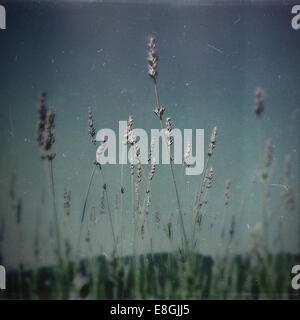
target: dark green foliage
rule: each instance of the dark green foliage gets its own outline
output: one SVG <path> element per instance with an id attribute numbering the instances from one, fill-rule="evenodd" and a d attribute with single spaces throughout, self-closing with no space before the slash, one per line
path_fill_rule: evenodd
<path id="1" fill-rule="evenodd" d="M 280 254 L 269 256 L 269 271 L 263 267 L 257 268 L 251 266 L 251 256 L 238 256 L 219 258 L 214 260 L 210 257 L 192 254 L 188 256 L 182 261 L 177 253 L 158 253 L 135 257 L 115 258 L 109 260 L 102 256 L 93 261 L 93 269 L 90 260 L 82 260 L 78 266 L 71 262 L 57 266 L 26 271 L 22 268 L 18 271 L 12 271 L 7 274 L 7 290 L 1 292 L 1 298 L 8 299 L 154 299 L 272 299 L 300 299 L 299 293 L 292 289 L 290 283 L 291 279 L 290 270 L 292 265 L 296 264 L 299 260 L 298 256 Z M 89 279 L 77 290 L 74 285 L 74 279 L 78 273 Z"/>

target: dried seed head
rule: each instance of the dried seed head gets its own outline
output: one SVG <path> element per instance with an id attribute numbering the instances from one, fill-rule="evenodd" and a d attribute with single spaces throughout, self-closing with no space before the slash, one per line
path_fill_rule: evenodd
<path id="1" fill-rule="evenodd" d="M 154 149 L 155 140 L 154 136 L 152 136 L 151 141 L 150 149 L 148 155 L 148 163 L 152 162 L 151 161 L 152 156 Z"/>
<path id="2" fill-rule="evenodd" d="M 170 147 L 173 143 L 173 139 L 171 131 L 165 130 L 165 134 L 167 145 Z"/>
<path id="3" fill-rule="evenodd" d="M 133 160 L 130 165 L 130 175 L 134 176 L 132 175 L 134 175 L 134 167 Z"/>
<path id="4" fill-rule="evenodd" d="M 69 216 L 70 214 L 70 207 L 71 195 L 71 191 L 69 191 L 66 189 L 64 189 L 64 207 L 66 215 Z"/>
<path id="5" fill-rule="evenodd" d="M 212 167 L 206 171 L 205 184 L 206 188 L 209 188 L 207 189 L 211 188 L 213 176 L 214 175 L 214 171 Z"/>
<path id="6" fill-rule="evenodd" d="M 226 180 L 225 185 L 224 195 L 225 197 L 225 205 L 228 205 L 229 204 L 229 200 L 230 184 L 231 184 L 230 180 Z"/>
<path id="7" fill-rule="evenodd" d="M 141 181 L 141 175 L 142 171 L 141 173 L 142 169 L 141 164 L 139 161 L 137 168 L 137 183 L 140 183 Z"/>
<path id="8" fill-rule="evenodd" d="M 46 151 L 50 150 L 54 142 L 55 142 L 54 133 L 55 123 L 54 125 L 55 115 L 55 110 L 52 108 L 50 108 L 47 113 L 47 116 L 45 128 L 45 139 L 44 148 Z"/>
<path id="9" fill-rule="evenodd" d="M 148 208 L 150 205 L 150 192 L 147 193 L 146 207 Z"/>
<path id="10" fill-rule="evenodd" d="M 149 178 L 147 179 L 152 180 L 156 169 L 156 162 L 154 158 L 153 161 L 149 175 Z"/>
<path id="11" fill-rule="evenodd" d="M 157 224 L 158 229 L 159 228 L 160 218 L 160 214 L 158 209 L 156 209 L 155 212 L 155 220 Z"/>
<path id="12" fill-rule="evenodd" d="M 133 117 L 131 114 L 128 119 L 127 124 L 128 131 L 131 131 L 133 128 Z"/>
<path id="13" fill-rule="evenodd" d="M 133 131 L 130 131 L 128 135 L 128 142 L 131 146 L 135 146 L 137 141 L 137 140 L 134 134 L 133 135 Z"/>
<path id="14" fill-rule="evenodd" d="M 107 139 L 107 138 L 108 137 L 103 135 L 100 139 L 100 144 L 96 152 L 96 159 L 98 159 L 103 153 L 105 151 Z M 97 163 L 98 165 L 98 162 Z"/>
<path id="15" fill-rule="evenodd" d="M 210 141 L 208 151 L 208 156 L 212 156 L 213 152 L 214 149 L 216 145 L 217 131 L 217 127 L 216 125 L 213 129 L 210 139 Z"/>
<path id="16" fill-rule="evenodd" d="M 185 150 L 184 155 L 184 162 L 185 166 L 189 166 L 188 161 L 191 155 L 191 145 L 189 141 L 187 144 L 186 152 Z"/>
<path id="17" fill-rule="evenodd" d="M 47 110 L 45 102 L 46 98 L 46 93 L 44 92 L 42 92 L 40 98 L 40 100 L 38 106 L 38 110 L 39 118 L 37 124 L 37 141 L 40 147 L 42 147 L 44 142 L 44 136 L 45 124 L 46 120 Z"/>
<path id="18" fill-rule="evenodd" d="M 172 131 L 172 127 L 171 118 L 167 117 L 169 118 L 166 118 L 166 129 L 167 129 L 165 133 L 166 133 L 166 137 L 168 145 L 171 146 L 173 143 Z"/>
<path id="19" fill-rule="evenodd" d="M 265 150 L 265 154 L 264 159 L 265 167 L 269 167 L 271 163 L 272 159 L 272 143 L 271 139 L 268 139 L 266 142 Z"/>
<path id="20" fill-rule="evenodd" d="M 125 129 L 124 135 L 124 139 L 123 144 L 126 145 L 128 143 L 133 146 L 136 145 L 136 138 L 133 133 L 133 117 L 130 115 L 127 121 L 127 125 Z"/>
<path id="21" fill-rule="evenodd" d="M 171 119 L 172 118 L 168 117 L 166 119 L 166 127 L 168 131 L 171 131 L 172 129 L 172 124 Z"/>
<path id="22" fill-rule="evenodd" d="M 155 50 L 155 40 L 154 36 L 149 36 L 147 45 L 148 47 L 148 54 L 147 58 L 148 64 L 148 73 L 151 78 L 155 81 L 156 81 L 158 73 L 157 71 L 158 57 Z"/>
<path id="23" fill-rule="evenodd" d="M 255 112 L 257 116 L 259 116 L 263 113 L 264 109 L 264 91 L 260 88 L 256 88 L 255 93 Z"/>
<path id="24" fill-rule="evenodd" d="M 217 127 L 216 125 L 213 129 L 212 134 L 210 140 L 210 141 L 212 144 L 216 144 L 217 129 Z"/>
<path id="25" fill-rule="evenodd" d="M 90 108 L 88 108 L 88 123 L 89 129 L 88 129 L 90 137 L 91 137 L 91 142 L 95 144 L 96 140 L 95 141 L 96 131 L 94 127 L 94 122 L 93 118 L 92 109 Z"/>
<path id="26" fill-rule="evenodd" d="M 144 235 L 145 231 L 144 224 L 142 224 L 141 229 L 141 238 L 144 239 Z"/>
<path id="27" fill-rule="evenodd" d="M 161 120 L 164 113 L 165 109 L 163 106 L 158 106 L 160 107 L 156 107 L 153 111 Z"/>
<path id="28" fill-rule="evenodd" d="M 41 158 L 44 159 L 53 160 L 55 156 L 55 154 L 50 152 L 51 149 L 55 141 L 54 134 L 54 130 L 55 126 L 54 122 L 55 118 L 55 111 L 52 107 L 47 111 L 46 124 L 45 122 L 44 142 L 42 148 L 44 152 L 42 153 Z"/>
<path id="29" fill-rule="evenodd" d="M 100 214 L 105 214 L 105 190 L 103 187 L 102 190 L 100 200 Z"/>
<path id="30" fill-rule="evenodd" d="M 55 123 L 54 125 L 55 115 L 55 111 L 53 108 L 47 109 L 45 102 L 46 97 L 46 93 L 43 92 L 41 95 L 39 104 L 38 109 L 39 115 L 39 119 L 37 125 L 37 140 L 39 145 L 41 149 L 41 159 L 54 160 L 55 154 L 50 152 L 50 150 L 55 141 L 54 135 L 54 131 Z"/>

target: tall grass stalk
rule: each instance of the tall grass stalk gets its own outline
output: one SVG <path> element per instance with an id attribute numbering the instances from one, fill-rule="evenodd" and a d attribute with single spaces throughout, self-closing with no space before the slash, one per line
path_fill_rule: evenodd
<path id="1" fill-rule="evenodd" d="M 87 201 L 88 203 L 88 198 L 90 191 L 91 186 L 95 172 L 96 168 L 98 164 L 95 162 L 93 165 L 92 171 L 90 177 L 86 193 L 84 200 L 84 203 L 81 215 L 80 227 L 78 241 L 78 246 L 77 244 L 78 252 L 78 257 L 80 260 L 80 248 L 82 233 L 84 225 L 84 220 L 86 211 Z"/>
<path id="2" fill-rule="evenodd" d="M 58 215 L 56 205 L 55 193 L 54 182 L 53 172 L 52 159 L 47 159 L 48 172 L 49 182 L 50 193 L 52 201 L 54 218 L 55 229 L 56 241 L 56 253 L 58 257 L 60 264 L 62 261 L 61 248 L 60 233 Z"/>
<path id="3" fill-rule="evenodd" d="M 124 229 L 123 231 L 124 215 L 124 195 L 125 191 L 124 182 L 124 160 L 126 147 L 127 146 L 123 145 L 122 152 L 122 162 L 121 167 L 120 182 L 121 186 L 120 193 L 121 191 L 120 202 L 120 218 L 119 218 L 121 222 L 120 225 L 120 247 L 121 255 L 123 252 L 123 237 Z"/>
<path id="4" fill-rule="evenodd" d="M 116 254 L 117 247 L 117 243 L 116 239 L 115 234 L 112 217 L 112 214 L 110 208 L 109 200 L 107 190 L 107 186 L 105 182 L 104 174 L 100 164 L 98 166 L 102 177 L 103 183 L 105 186 L 104 191 L 107 204 L 107 207 L 109 216 L 109 220 L 112 234 L 114 246 L 114 251 Z"/>
<path id="5" fill-rule="evenodd" d="M 201 199 L 203 192 L 204 183 L 207 169 L 208 169 L 208 165 L 209 163 L 210 157 L 208 156 L 205 163 L 204 169 L 202 175 L 202 177 L 198 190 L 195 195 L 195 203 L 193 212 L 194 214 L 192 234 L 191 240 L 192 238 L 192 246 L 194 246 L 195 238 L 195 234 L 197 222 L 200 213 L 201 207 Z"/>
<path id="6" fill-rule="evenodd" d="M 188 242 L 184 226 L 183 218 L 180 201 L 174 173 L 172 160 L 169 147 L 167 141 L 165 134 L 165 128 L 162 119 L 161 115 L 160 118 L 160 124 L 164 137 L 164 138 L 169 155 L 169 163 L 171 175 L 172 180 L 176 199 L 177 207 L 177 211 L 179 219 L 181 231 L 183 239 L 183 243 L 186 251 L 188 251 Z M 159 97 L 158 91 L 157 84 L 156 80 L 154 78 L 154 87 L 155 91 L 156 103 L 158 109 L 161 107 Z"/>

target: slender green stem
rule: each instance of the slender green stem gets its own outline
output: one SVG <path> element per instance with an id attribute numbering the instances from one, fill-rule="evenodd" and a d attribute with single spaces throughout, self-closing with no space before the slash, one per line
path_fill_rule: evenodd
<path id="1" fill-rule="evenodd" d="M 263 232 L 264 242 L 263 247 L 264 253 L 263 262 L 265 266 L 267 274 L 267 284 L 269 288 L 273 286 L 272 285 L 269 274 L 269 269 L 270 261 L 269 263 L 268 244 L 268 229 L 267 222 L 268 224 L 266 213 L 266 188 L 268 187 L 267 182 L 268 181 L 264 181 L 262 186 L 261 201 L 261 216 L 263 227 Z M 259 167 L 262 168 L 263 162 L 263 139 L 262 126 L 261 119 L 258 119 L 257 126 L 258 137 L 259 153 Z"/>
<path id="2" fill-rule="evenodd" d="M 264 244 L 266 251 L 268 251 L 268 230 L 267 225 L 266 206 L 266 189 L 267 187 L 266 182 L 265 180 L 262 186 L 261 205 L 261 214 L 263 226 Z"/>
<path id="3" fill-rule="evenodd" d="M 124 212 L 124 207 L 123 209 L 124 203 L 124 191 L 125 193 L 124 184 L 124 164 L 125 146 L 123 146 L 122 151 L 122 157 L 121 172 L 121 176 L 120 180 L 121 184 L 121 190 L 120 205 L 120 212 L 121 210 L 120 221 L 121 219 L 120 227 L 121 249 L 121 255 L 123 251 L 123 230 Z"/>
<path id="4" fill-rule="evenodd" d="M 139 189 L 137 189 L 136 209 L 137 214 L 135 215 L 134 220 L 134 234 L 133 243 L 134 247 L 133 252 L 134 250 L 134 255 L 136 254 L 138 249 L 137 244 L 137 231 L 138 231 L 140 215 L 142 215 L 143 210 L 143 206 L 142 208 L 140 208 L 139 197 Z M 148 181 L 144 168 L 141 162 L 139 157 L 138 160 L 141 167 L 142 177 L 146 186 L 146 191 L 147 189 Z"/>
<path id="5" fill-rule="evenodd" d="M 147 184 L 147 186 L 146 187 L 144 199 L 142 208 L 141 212 L 143 220 L 144 223 L 145 220 L 145 210 L 147 198 L 147 191 L 151 192 L 150 191 L 151 180 L 149 178 Z"/>
<path id="6" fill-rule="evenodd" d="M 222 215 L 219 220 L 220 232 L 220 238 L 222 239 L 223 231 L 225 232 L 225 218 L 227 215 L 227 209 L 228 205 L 224 205 L 224 207 L 221 214 Z M 221 244 L 222 252 L 224 247 L 224 242 L 222 241 Z M 218 247 L 216 255 L 218 256 L 219 254 L 219 249 Z M 235 235 L 237 233 L 236 231 Z M 225 238 L 225 233 L 224 235 Z"/>
<path id="7" fill-rule="evenodd" d="M 250 186 L 246 192 L 247 193 L 244 193 L 242 198 L 240 204 L 237 216 L 237 220 L 243 221 L 242 220 L 242 219 L 245 215 L 245 207 L 250 195 L 252 194 L 254 187 L 256 183 L 256 179 L 258 167 L 256 167 L 254 175 L 254 178 Z M 238 228 L 236 232 L 234 238 L 235 236 L 235 241 L 238 245 L 240 238 L 240 234 L 241 228 Z M 238 222 L 237 225 L 239 225 Z M 238 250 L 238 247 L 237 248 Z"/>
<path id="8" fill-rule="evenodd" d="M 117 247 L 117 244 L 114 230 L 112 218 L 112 214 L 110 208 L 109 202 L 108 195 L 106 188 L 105 188 L 104 192 L 105 194 L 107 205 L 109 215 L 109 219 L 112 233 L 114 245 L 115 251 Z M 102 178 L 104 184 L 105 184 L 105 180 L 103 171 L 100 165 L 99 164 L 99 168 Z"/>
<path id="9" fill-rule="evenodd" d="M 199 216 L 201 205 L 200 207 L 201 201 L 201 197 L 203 192 L 203 188 L 207 169 L 210 157 L 207 157 L 206 163 L 205 164 L 201 181 L 199 187 L 199 189 L 196 195 L 196 198 L 194 210 L 194 219 L 192 235 L 192 245 L 194 245 L 197 220 Z"/>
<path id="10" fill-rule="evenodd" d="M 52 200 L 53 206 L 54 219 L 56 231 L 56 248 L 59 261 L 60 262 L 61 262 L 61 258 L 60 239 L 60 234 L 58 216 L 56 206 L 55 195 L 54 182 L 53 173 L 52 160 L 48 159 L 47 162 L 48 162 L 49 182 L 50 192 Z"/>
<path id="11" fill-rule="evenodd" d="M 165 135 L 164 134 L 164 138 L 167 146 L 167 149 L 169 153 L 169 158 L 170 170 L 173 183 L 174 190 L 176 198 L 177 206 L 177 210 L 179 218 L 180 225 L 185 247 L 187 251 L 188 249 L 188 241 L 186 235 L 184 226 L 182 212 L 179 197 L 178 191 L 175 178 L 172 161 L 170 153 L 169 148 Z M 160 108 L 160 103 L 156 81 L 154 81 L 155 94 L 156 98 L 157 107 Z M 161 116 L 160 118 L 160 122 L 161 128 L 163 132 L 163 134 L 165 129 Z"/>
<path id="12" fill-rule="evenodd" d="M 146 228 L 146 218 L 145 214 L 146 210 L 146 206 L 147 198 L 149 192 L 150 194 L 151 190 L 151 187 L 150 189 L 151 184 L 151 180 L 149 178 L 146 187 L 144 199 L 142 208 L 141 212 L 142 224 L 138 226 L 139 228 L 143 226 L 144 224 L 144 232 L 147 233 L 145 232 L 149 231 L 149 239 L 151 239 L 150 234 L 149 228 Z M 148 190 L 148 193 L 147 192 Z"/>
<path id="13" fill-rule="evenodd" d="M 200 208 L 200 204 L 199 202 L 199 207 L 197 213 L 197 214 L 193 227 L 193 233 L 192 235 L 193 243 L 195 243 L 195 247 L 197 242 L 196 240 L 195 242 L 196 226 L 199 225 L 199 231 L 201 230 L 201 226 L 203 222 L 203 220 L 206 215 L 206 207 L 205 203 L 207 198 L 208 190 L 207 188 L 205 191 L 203 204 L 202 204 Z M 198 222 L 199 217 L 200 213 L 200 210 L 201 212 L 201 223 Z M 202 212 L 201 210 L 202 208 L 203 210 Z"/>
<path id="14" fill-rule="evenodd" d="M 95 164 L 94 164 L 90 178 L 86 194 L 83 208 L 81 219 L 81 224 L 83 224 L 85 215 L 87 202 L 90 190 L 90 189 L 92 182 L 95 171 L 97 165 Z"/>
<path id="15" fill-rule="evenodd" d="M 131 175 L 131 185 L 132 201 L 132 215 L 134 219 L 135 213 L 135 201 L 134 186 L 134 175 Z"/>
<path id="16" fill-rule="evenodd" d="M 144 199 L 142 208 L 141 208 L 140 212 L 141 213 L 136 216 L 136 218 L 139 221 L 135 220 L 134 239 L 134 244 L 135 248 L 134 250 L 135 254 L 137 253 L 139 248 L 138 245 L 137 238 L 138 232 L 144 223 L 144 229 L 145 227 L 145 220 L 146 222 L 145 215 L 145 210 L 147 195 L 147 190 L 151 190 L 150 189 L 151 180 L 148 179 L 147 182 Z M 141 223 L 139 223 L 140 221 L 141 219 Z"/>
<path id="17" fill-rule="evenodd" d="M 257 131 L 258 139 L 259 155 L 259 160 L 258 158 L 259 166 L 263 165 L 262 164 L 263 158 L 263 141 L 262 126 L 261 119 L 258 119 L 257 124 Z"/>
<path id="18" fill-rule="evenodd" d="M 195 210 L 194 214 L 197 214 L 198 209 L 199 211 L 199 206 L 203 192 L 203 188 L 206 175 L 206 173 L 208 166 L 210 158 L 211 157 L 207 157 L 207 160 L 206 160 L 202 176 L 202 180 L 201 178 L 200 183 L 198 191 L 196 195 L 196 201 L 194 210 Z M 195 218 L 197 218 L 196 216 Z"/>
<path id="19" fill-rule="evenodd" d="M 161 105 L 160 104 L 160 101 L 158 92 L 157 83 L 155 79 L 154 82 L 154 86 L 155 92 L 156 102 L 158 109 Z"/>
<path id="20" fill-rule="evenodd" d="M 84 222 L 85 215 L 86 209 L 86 207 L 90 190 L 92 182 L 95 172 L 97 165 L 98 164 L 94 163 L 92 171 L 89 182 L 85 198 L 84 203 L 84 204 L 81 216 L 80 232 L 79 233 L 78 244 L 79 256 L 80 254 L 80 245 L 82 233 Z"/>

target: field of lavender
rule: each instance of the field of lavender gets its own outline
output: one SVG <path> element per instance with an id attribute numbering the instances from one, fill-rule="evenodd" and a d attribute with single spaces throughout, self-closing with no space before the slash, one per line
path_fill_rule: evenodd
<path id="1" fill-rule="evenodd" d="M 242 231 L 241 223 L 249 198 L 250 191 L 245 191 L 240 198 L 240 209 L 233 213 L 230 204 L 232 196 L 230 179 L 224 181 L 224 202 L 216 215 L 209 211 L 207 204 L 215 182 L 213 164 L 218 148 L 218 127 L 213 127 L 206 151 L 204 170 L 199 178 L 197 190 L 187 190 L 194 198 L 192 209 L 188 213 L 191 224 L 186 223 L 182 202 L 182 195 L 178 187 L 178 179 L 174 170 L 173 153 L 172 119 L 166 116 L 169 110 L 161 105 L 157 70 L 158 66 L 155 38 L 151 35 L 148 40 L 148 73 L 153 86 L 156 105 L 152 113 L 165 133 L 163 139 L 168 151 L 171 185 L 176 207 L 165 225 L 160 217 L 165 214 L 156 205 L 157 200 L 152 197 L 152 181 L 157 178 L 157 164 L 152 155 L 155 141 L 152 141 L 149 151 L 149 164 L 145 165 L 140 160 L 138 139 L 134 135 L 134 115 L 129 115 L 123 143 L 132 149 L 136 161 L 128 165 L 121 165 L 119 190 L 112 190 L 105 166 L 91 158 L 91 176 L 84 192 L 84 199 L 80 220 L 80 229 L 76 231 L 76 242 L 68 240 L 68 220 L 71 214 L 71 190 L 64 190 L 64 217 L 59 214 L 62 208 L 57 208 L 57 196 L 54 169 L 55 155 L 53 151 L 55 144 L 54 132 L 56 110 L 47 106 L 45 93 L 41 94 L 38 106 L 37 141 L 41 151 L 41 159 L 44 163 L 49 186 L 49 196 L 52 202 L 54 243 L 52 247 L 56 261 L 52 266 L 41 266 L 30 269 L 20 264 L 18 269 L 9 271 L 7 275 L 7 290 L 0 291 L 0 299 L 299 299 L 300 295 L 291 286 L 291 269 L 299 260 L 300 256 L 286 252 L 284 248 L 286 215 L 296 215 L 297 204 L 291 183 L 291 156 L 287 154 L 284 161 L 282 189 L 280 203 L 271 213 L 270 200 L 273 182 L 273 144 L 271 139 L 265 139 L 262 123 L 265 114 L 263 89 L 255 88 L 253 117 L 257 119 L 257 165 L 253 177 L 248 177 L 252 188 L 260 189 L 260 198 L 250 200 L 260 202 L 260 221 L 250 230 L 249 249 L 246 253 L 238 253 Z M 95 254 L 93 250 L 95 230 L 100 216 L 105 216 L 110 236 L 111 251 Z M 88 108 L 88 130 L 92 147 L 97 148 L 97 156 L 104 154 L 107 147 L 107 137 L 96 138 L 95 120 L 91 108 Z M 212 240 L 203 239 L 202 232 L 212 227 L 216 252 L 212 257 L 202 253 L 203 242 Z M 97 170 L 101 180 L 99 195 L 99 208 L 89 207 L 89 198 Z M 16 199 L 12 185 L 10 197 L 16 203 L 14 210 L 17 225 L 22 229 L 22 203 Z M 159 246 L 152 230 L 161 233 L 165 243 L 169 246 L 169 252 L 159 252 L 152 247 Z M 40 254 L 38 227 L 33 247 L 37 266 Z M 270 250 L 270 224 L 276 231 L 275 238 L 277 252 Z M 0 249 L 5 240 L 5 215 L 1 219 L 0 240 Z M 192 149 L 190 144 L 185 151 L 183 169 L 188 167 Z M 224 221 L 224 216 L 230 216 L 231 221 L 229 227 Z M 129 249 L 124 237 L 133 239 Z M 128 171 L 130 186 L 124 177 Z M 124 228 L 125 221 L 130 221 L 128 228 Z M 0 262 L 5 260 L 5 256 L 0 255 Z M 59 223 L 64 218 L 64 224 Z"/>

